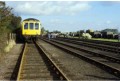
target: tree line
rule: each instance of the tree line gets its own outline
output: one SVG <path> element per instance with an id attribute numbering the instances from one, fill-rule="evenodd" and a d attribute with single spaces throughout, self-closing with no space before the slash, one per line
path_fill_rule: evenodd
<path id="1" fill-rule="evenodd" d="M 6 3 L 2 1 L 0 1 L 0 35 L 5 34 L 3 33 L 13 32 L 15 29 L 20 27 L 21 20 L 22 20 L 20 16 L 15 15 L 13 12 L 13 8 L 10 7 L 6 5 Z"/>
<path id="2" fill-rule="evenodd" d="M 6 5 L 6 3 L 2 1 L 0 1 L 0 56 L 3 54 L 1 54 L 8 43 L 9 38 L 10 36 L 9 37 L 10 34 L 8 33 L 11 33 L 21 26 L 21 17 L 16 15 L 15 16 L 15 12 L 14 14 L 13 11 L 14 9 Z"/>

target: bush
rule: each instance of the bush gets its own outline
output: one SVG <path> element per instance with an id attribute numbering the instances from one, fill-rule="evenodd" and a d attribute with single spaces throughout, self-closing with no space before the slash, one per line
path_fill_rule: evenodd
<path id="1" fill-rule="evenodd" d="M 88 33 L 83 33 L 82 36 L 83 39 L 91 39 L 93 37 Z"/>
<path id="2" fill-rule="evenodd" d="M 20 16 L 16 16 L 12 11 L 13 8 L 10 7 L 6 5 L 6 3 L 2 1 L 0 1 L 0 55 L 4 52 L 4 46 L 5 48 L 5 50 L 8 51 L 9 51 L 9 48 L 5 46 L 8 45 L 6 44 L 8 40 L 8 33 L 10 33 L 14 31 L 18 28 L 20 27 L 21 21 L 21 17 Z M 12 47 L 12 45 L 9 46 Z"/>

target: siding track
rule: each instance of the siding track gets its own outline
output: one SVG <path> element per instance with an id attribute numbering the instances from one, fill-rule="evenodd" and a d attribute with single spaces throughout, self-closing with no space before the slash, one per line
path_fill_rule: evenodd
<path id="1" fill-rule="evenodd" d="M 66 41 L 71 43 L 76 44 L 83 46 L 89 47 L 97 49 L 104 51 L 116 53 L 119 53 L 120 55 L 120 48 L 119 43 L 115 43 L 111 42 L 112 43 L 108 42 L 110 43 L 103 41 L 104 42 L 100 41 L 97 42 L 95 41 L 90 40 L 92 41 L 88 40 L 84 40 L 69 38 L 57 38 L 57 40 Z"/>
<path id="2" fill-rule="evenodd" d="M 73 55 L 78 57 L 90 63 L 91 63 L 100 68 L 111 74 L 112 74 L 120 78 L 120 66 L 119 61 L 117 62 L 118 61 L 114 62 L 114 61 L 110 59 L 114 59 L 112 57 L 104 58 L 104 55 L 102 58 L 100 55 L 96 55 L 96 54 L 89 52 L 85 52 L 84 50 L 84 52 L 78 49 L 77 47 L 70 45 L 70 43 L 68 43 L 56 40 L 51 39 L 50 41 L 45 39 L 42 39 L 45 41 L 63 50 L 68 52 Z"/>

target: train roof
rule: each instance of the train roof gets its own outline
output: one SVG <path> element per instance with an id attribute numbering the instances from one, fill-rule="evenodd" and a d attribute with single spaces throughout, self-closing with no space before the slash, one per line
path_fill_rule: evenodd
<path id="1" fill-rule="evenodd" d="M 40 21 L 38 19 L 32 18 L 28 18 L 22 21 L 29 21 L 31 20 L 36 21 Z"/>

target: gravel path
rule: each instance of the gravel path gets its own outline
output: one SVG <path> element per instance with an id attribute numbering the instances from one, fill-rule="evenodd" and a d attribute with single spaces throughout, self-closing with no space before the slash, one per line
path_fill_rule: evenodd
<path id="1" fill-rule="evenodd" d="M 84 61 L 78 58 L 71 55 L 70 54 L 63 51 L 45 42 L 41 40 L 39 40 L 39 45 L 41 45 L 44 49 L 45 50 L 46 50 L 51 57 L 55 59 L 54 60 L 58 61 L 60 65 L 61 68 L 65 70 L 66 74 L 68 74 L 72 80 L 112 80 L 117 79 L 115 80 L 120 79 L 115 76 L 108 73 L 103 70 L 100 69 L 95 66 Z"/>
<path id="2" fill-rule="evenodd" d="M 0 80 L 10 80 L 11 75 L 15 66 L 20 53 L 22 48 L 22 44 L 16 44 L 9 53 L 5 54 L 0 60 Z"/>

